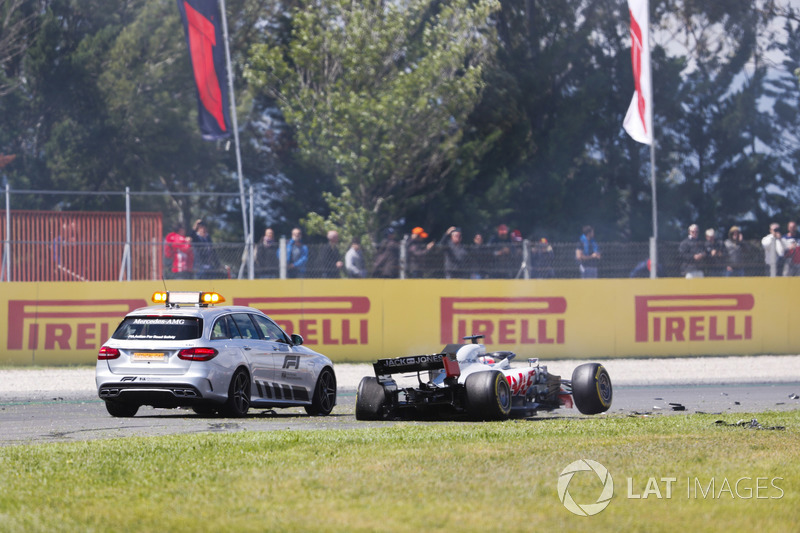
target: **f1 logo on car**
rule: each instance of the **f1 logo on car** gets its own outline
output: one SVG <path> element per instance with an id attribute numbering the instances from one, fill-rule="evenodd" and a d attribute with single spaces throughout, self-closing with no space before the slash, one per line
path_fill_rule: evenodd
<path id="1" fill-rule="evenodd" d="M 565 297 L 480 297 L 468 298 L 442 297 L 440 303 L 440 342 L 444 344 L 457 343 L 467 335 L 483 335 L 486 344 L 565 344 L 565 320 L 562 316 L 566 313 L 567 302 Z"/>
<path id="2" fill-rule="evenodd" d="M 300 367 L 300 356 L 296 355 L 286 355 L 284 361 L 282 368 L 285 369 L 292 369 L 290 368 L 299 369 Z"/>
<path id="3" fill-rule="evenodd" d="M 750 340 L 753 335 L 753 315 L 747 312 L 753 309 L 755 301 L 753 294 L 675 295 L 635 296 L 635 342 L 735 341 Z"/>

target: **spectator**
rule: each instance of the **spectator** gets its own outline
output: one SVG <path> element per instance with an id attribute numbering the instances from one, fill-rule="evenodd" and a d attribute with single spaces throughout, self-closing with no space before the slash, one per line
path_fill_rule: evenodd
<path id="1" fill-rule="evenodd" d="M 581 277 L 585 279 L 598 277 L 598 267 L 601 255 L 598 245 L 594 237 L 594 231 L 592 227 L 588 225 L 583 227 L 582 234 L 576 248 L 576 259 L 578 263 Z"/>
<path id="2" fill-rule="evenodd" d="M 784 259 L 784 276 L 796 276 L 800 275 L 800 247 L 797 246 L 797 241 L 792 238 L 784 239 L 786 249 Z"/>
<path id="3" fill-rule="evenodd" d="M 414 227 L 406 246 L 406 259 L 408 267 L 407 274 L 409 278 L 420 278 L 424 277 L 424 268 L 425 260 L 430 249 L 436 244 L 432 241 L 428 243 L 425 242 L 428 236 L 422 227 Z"/>
<path id="4" fill-rule="evenodd" d="M 209 233 L 206 224 L 201 220 L 197 220 L 194 225 L 191 239 L 194 255 L 194 279 L 212 279 L 221 277 L 221 265 L 215 250 Z"/>
<path id="5" fill-rule="evenodd" d="M 681 272 L 687 279 L 704 277 L 703 268 L 706 255 L 705 247 L 705 243 L 699 239 L 699 228 L 697 224 L 691 224 L 688 229 L 688 236 L 679 244 L 679 253 L 681 264 Z"/>
<path id="6" fill-rule="evenodd" d="M 340 278 L 344 264 L 342 260 L 341 254 L 338 248 L 339 244 L 339 236 L 338 232 L 334 230 L 327 231 L 327 242 L 320 250 L 317 260 L 317 271 L 322 278 Z"/>
<path id="7" fill-rule="evenodd" d="M 794 257 L 794 247 L 790 255 L 788 244 L 793 239 L 796 243 L 800 242 L 800 232 L 798 232 L 797 224 L 794 220 L 787 223 L 787 233 L 784 235 L 783 240 L 785 247 L 785 254 L 783 262 L 783 270 L 782 272 L 784 276 L 795 276 L 792 272 L 795 269 L 793 265 Z"/>
<path id="8" fill-rule="evenodd" d="M 275 238 L 275 234 L 273 228 L 266 228 L 262 238 L 256 247 L 254 261 L 256 276 L 262 278 L 277 278 L 279 275 L 279 264 L 278 253 L 279 245 Z"/>
<path id="9" fill-rule="evenodd" d="M 555 256 L 553 247 L 544 236 L 534 243 L 531 248 L 530 263 L 531 273 L 534 278 L 547 279 L 555 277 Z"/>
<path id="10" fill-rule="evenodd" d="M 492 273 L 493 277 L 504 278 L 513 278 L 519 266 L 519 265 L 512 256 L 512 242 L 509 227 L 505 224 L 500 224 L 497 228 L 497 233 L 491 237 L 488 244 L 492 252 L 494 259 L 494 268 Z"/>
<path id="11" fill-rule="evenodd" d="M 770 233 L 762 238 L 761 242 L 765 255 L 765 263 L 767 267 L 767 271 L 770 277 L 775 277 L 783 271 L 783 264 L 786 247 L 780 231 L 780 225 L 774 222 L 770 224 Z"/>
<path id="12" fill-rule="evenodd" d="M 724 244 L 716 239 L 716 231 L 712 228 L 708 228 L 705 233 L 705 249 L 706 255 L 704 269 L 705 276 L 720 276 L 724 275 L 725 270 L 725 249 Z"/>
<path id="13" fill-rule="evenodd" d="M 306 270 L 309 257 L 309 251 L 307 246 L 302 243 L 302 230 L 299 228 L 292 228 L 292 238 L 287 245 L 287 276 L 290 278 L 300 278 L 305 277 Z M 278 249 L 275 254 L 280 254 Z"/>
<path id="14" fill-rule="evenodd" d="M 726 266 L 725 275 L 729 277 L 739 277 L 744 276 L 744 267 L 745 261 L 743 243 L 743 235 L 739 226 L 732 226 L 728 232 L 728 237 L 724 242 L 726 253 Z"/>
<path id="15" fill-rule="evenodd" d="M 488 268 L 491 263 L 491 253 L 484 243 L 484 239 L 482 233 L 476 233 L 473 238 L 472 245 L 469 251 L 469 259 L 470 273 L 469 277 L 472 279 L 484 279 L 489 277 L 487 271 Z"/>
<path id="16" fill-rule="evenodd" d="M 377 251 L 372 273 L 373 277 L 382 278 L 399 278 L 399 259 L 400 245 L 397 241 L 396 231 L 390 227 L 385 230 L 384 235 L 384 239 L 379 246 Z"/>
<path id="17" fill-rule="evenodd" d="M 173 279 L 190 279 L 193 267 L 193 254 L 190 237 L 186 236 L 186 228 L 181 223 L 175 226 L 174 230 L 165 237 L 165 257 L 172 261 L 171 271 Z"/>
<path id="18" fill-rule="evenodd" d="M 439 244 L 444 246 L 444 270 L 446 279 L 459 278 L 469 278 L 469 254 L 462 241 L 462 233 L 460 228 L 454 226 L 449 228 L 440 241 Z"/>
<path id="19" fill-rule="evenodd" d="M 366 278 L 366 273 L 365 262 L 361 248 L 360 241 L 356 238 L 354 238 L 351 243 L 349 248 L 345 255 L 345 271 L 349 278 Z"/>

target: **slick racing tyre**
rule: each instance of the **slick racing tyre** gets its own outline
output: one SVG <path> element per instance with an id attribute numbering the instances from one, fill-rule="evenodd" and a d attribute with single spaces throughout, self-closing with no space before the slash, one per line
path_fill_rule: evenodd
<path id="1" fill-rule="evenodd" d="M 240 418 L 246 416 L 249 409 L 251 394 L 249 373 L 240 367 L 233 375 L 229 388 L 227 401 L 225 403 L 222 411 L 224 415 L 234 418 Z"/>
<path id="2" fill-rule="evenodd" d="M 134 417 L 140 406 L 136 404 L 125 403 L 106 400 L 105 402 L 108 413 L 115 417 Z"/>
<path id="3" fill-rule="evenodd" d="M 357 420 L 379 420 L 383 418 L 383 413 L 386 402 L 386 394 L 384 388 L 375 377 L 364 377 L 360 382 L 357 391 L 355 414 Z"/>
<path id="4" fill-rule="evenodd" d="M 595 363 L 586 363 L 575 368 L 572 375 L 572 392 L 575 405 L 582 414 L 592 415 L 604 412 L 610 408 L 613 397 L 613 390 L 609 374 L 601 364 Z"/>
<path id="5" fill-rule="evenodd" d="M 320 373 L 315 388 L 312 399 L 312 404 L 304 406 L 305 411 L 312 416 L 325 416 L 329 415 L 336 404 L 337 387 L 335 374 L 330 368 L 326 367 Z"/>
<path id="6" fill-rule="evenodd" d="M 502 372 L 496 370 L 476 372 L 468 376 L 465 382 L 467 414 L 473 419 L 482 420 L 505 420 L 509 417 L 511 406 L 511 390 L 506 378 Z"/>

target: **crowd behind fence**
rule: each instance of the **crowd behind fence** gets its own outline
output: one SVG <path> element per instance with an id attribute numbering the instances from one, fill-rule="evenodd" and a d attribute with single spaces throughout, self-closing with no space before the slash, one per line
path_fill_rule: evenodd
<path id="1" fill-rule="evenodd" d="M 344 269 L 331 264 L 331 254 L 326 252 L 327 244 L 308 244 L 308 258 L 303 271 L 293 271 L 287 266 L 286 239 L 281 239 L 274 248 L 266 251 L 240 243 L 212 243 L 192 250 L 193 260 L 188 267 L 176 273 L 165 242 L 152 240 L 146 242 L 36 241 L 4 241 L 3 254 L 10 252 L 10 263 L 0 281 L 108 281 L 129 279 L 122 276 L 126 262 L 133 258 L 130 280 L 189 279 L 335 278 L 348 278 Z M 366 277 L 440 279 L 448 277 L 468 279 L 564 279 L 581 277 L 575 255 L 576 244 L 531 242 L 526 240 L 508 245 L 510 253 L 500 255 L 495 245 L 463 245 L 467 258 L 459 271 L 445 272 L 444 246 L 433 246 L 411 266 L 404 240 L 395 249 L 397 266 L 394 275 L 379 274 L 373 271 L 376 256 L 366 261 Z M 649 277 L 649 243 L 599 242 L 602 254 L 598 269 L 598 278 Z M 744 241 L 739 271 L 746 276 L 769 275 L 760 241 Z M 678 242 L 660 242 L 657 247 L 658 277 L 682 277 Z M 726 271 L 717 264 L 708 266 L 705 276 L 726 276 Z M 338 250 L 339 259 L 344 263 L 345 247 Z"/>

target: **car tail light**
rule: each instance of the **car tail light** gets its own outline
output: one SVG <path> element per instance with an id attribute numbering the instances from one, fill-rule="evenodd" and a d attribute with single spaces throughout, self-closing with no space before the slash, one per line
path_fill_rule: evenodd
<path id="1" fill-rule="evenodd" d="M 119 357 L 120 353 L 118 349 L 105 346 L 100 348 L 98 355 L 98 360 L 104 360 L 115 359 Z"/>
<path id="2" fill-rule="evenodd" d="M 196 348 L 183 349 L 178 352 L 178 356 L 180 359 L 194 361 L 207 361 L 213 358 L 219 353 L 215 348 L 195 347 Z"/>

